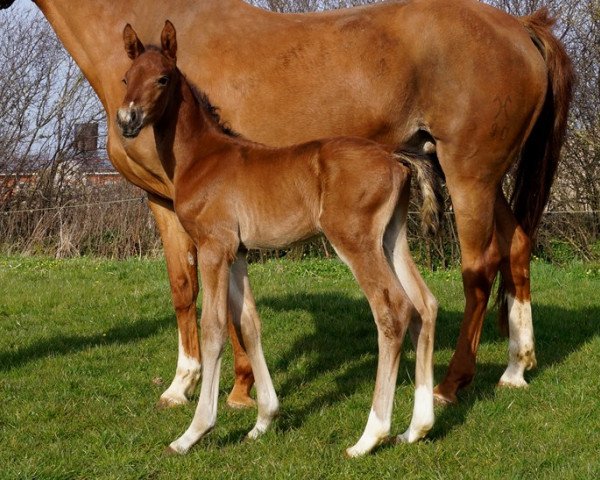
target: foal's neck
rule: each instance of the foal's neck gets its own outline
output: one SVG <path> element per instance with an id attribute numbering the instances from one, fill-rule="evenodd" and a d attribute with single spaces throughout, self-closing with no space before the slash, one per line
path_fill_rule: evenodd
<path id="1" fill-rule="evenodd" d="M 179 83 L 173 99 L 169 103 L 161 119 L 153 126 L 160 159 L 172 180 L 178 173 L 186 171 L 190 166 L 200 164 L 204 158 L 232 143 L 233 139 L 227 135 L 219 124 L 201 103 L 184 76 L 180 72 L 177 79 Z"/>

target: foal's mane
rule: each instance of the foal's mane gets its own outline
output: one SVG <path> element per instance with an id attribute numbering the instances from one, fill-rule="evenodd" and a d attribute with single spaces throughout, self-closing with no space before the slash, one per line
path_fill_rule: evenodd
<path id="1" fill-rule="evenodd" d="M 196 99 L 199 103 L 202 110 L 207 113 L 210 119 L 217 125 L 221 132 L 230 137 L 240 137 L 240 134 L 232 129 L 228 124 L 221 119 L 219 112 L 219 107 L 213 105 L 210 101 L 208 95 L 193 84 L 183 75 Z"/>

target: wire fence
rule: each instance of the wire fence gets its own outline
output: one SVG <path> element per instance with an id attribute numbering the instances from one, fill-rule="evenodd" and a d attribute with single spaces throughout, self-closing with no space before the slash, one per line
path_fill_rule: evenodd
<path id="1" fill-rule="evenodd" d="M 121 187 L 116 190 L 105 190 L 101 198 L 97 192 L 85 202 L 79 198 L 58 206 L 27 208 L 23 206 L 0 212 L 0 252 L 4 254 L 49 255 L 60 258 L 88 255 L 112 258 L 123 258 L 133 256 L 156 256 L 162 253 L 161 241 L 145 197 L 135 187 Z M 562 263 L 577 259 L 588 261 L 600 261 L 600 211 L 563 211 L 548 211 L 543 218 L 534 252 L 536 256 L 555 263 Z M 454 217 L 451 211 L 446 212 L 441 232 L 436 238 L 425 238 L 420 233 L 420 215 L 412 207 L 408 217 L 409 238 L 413 255 L 418 264 L 430 269 L 441 269 L 460 264 L 460 252 Z M 250 252 L 250 261 L 264 261 L 268 259 L 284 257 L 299 259 L 306 257 L 330 257 L 336 254 L 325 238 L 320 237 L 288 249 L 267 251 L 261 250 Z M 114 198 L 117 193 L 125 198 Z"/>
<path id="2" fill-rule="evenodd" d="M 48 255 L 60 258 L 88 255 L 116 258 L 123 258 L 133 256 L 154 256 L 161 252 L 161 242 L 145 197 L 132 187 L 120 184 L 118 187 L 97 191 L 85 201 L 81 197 L 57 206 L 27 208 L 23 205 L 13 209 L 0 212 L 0 250 L 3 254 Z M 118 194 L 122 198 L 115 198 Z"/>

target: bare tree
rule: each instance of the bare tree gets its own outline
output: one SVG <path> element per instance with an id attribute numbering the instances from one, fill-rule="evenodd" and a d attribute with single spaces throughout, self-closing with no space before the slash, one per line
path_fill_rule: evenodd
<path id="1" fill-rule="evenodd" d="M 65 256 L 94 253 L 114 257 L 154 252 L 160 243 L 147 207 L 141 200 L 142 192 L 124 181 L 86 184 L 87 162 L 105 158 L 104 139 L 104 112 L 96 96 L 76 65 L 64 49 L 38 10 L 15 16 L 5 12 L 0 13 L 0 130 L 0 249 L 11 252 L 36 252 Z M 82 124 L 100 124 L 100 129 L 90 129 L 100 135 L 100 151 L 82 151 L 75 134 Z"/>
<path id="2" fill-rule="evenodd" d="M 16 19 L 6 14 L 0 15 L 0 84 L 4 85 L 0 92 L 0 118 L 5 119 L 0 124 L 0 172 L 4 181 L 0 186 L 0 199 L 4 200 L 3 210 L 11 207 L 11 200 L 37 207 L 52 205 L 65 200 L 64 196 L 69 194 L 65 181 L 77 167 L 74 149 L 74 132 L 77 124 L 84 122 L 101 122 L 104 117 L 102 108 L 78 68 L 64 50 L 41 15 L 31 12 Z M 32 189 L 22 190 L 20 196 L 9 195 L 7 189 L 13 190 L 20 177 L 32 171 L 41 173 L 35 183 L 30 182 Z"/>

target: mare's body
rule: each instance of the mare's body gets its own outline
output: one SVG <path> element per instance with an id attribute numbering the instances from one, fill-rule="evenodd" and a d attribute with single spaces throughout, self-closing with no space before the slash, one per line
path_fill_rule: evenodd
<path id="1" fill-rule="evenodd" d="M 277 14 L 260 10 L 238 0 L 79 0 L 35 0 L 67 49 L 74 57 L 102 101 L 109 118 L 109 155 L 116 168 L 134 183 L 147 191 L 163 241 L 181 340 L 176 380 L 161 397 L 163 404 L 183 403 L 196 384 L 200 371 L 195 302 L 198 291 L 196 249 L 172 211 L 173 185 L 159 158 L 151 130 L 147 130 L 125 149 L 113 120 L 122 97 L 121 74 L 128 62 L 119 54 L 123 22 L 134 22 L 144 42 L 158 41 L 157 21 L 169 18 L 178 25 L 183 38 L 180 65 L 194 84 L 202 85 L 229 124 L 246 137 L 272 145 L 287 145 L 325 136 L 349 134 L 371 138 L 395 147 L 409 142 L 418 147 L 433 142 L 452 199 L 460 240 L 466 307 L 456 352 L 436 393 L 441 400 L 455 401 L 457 390 L 472 381 L 480 332 L 493 280 L 500 269 L 505 286 L 510 337 L 509 365 L 501 381 L 512 386 L 526 386 L 522 371 L 535 365 L 531 317 L 529 269 L 530 242 L 545 206 L 559 156 L 572 83 L 571 65 L 561 45 L 550 32 L 552 23 L 544 12 L 518 19 L 475 0 L 411 0 L 315 14 Z M 238 347 L 234 403 L 247 403 L 253 376 Z M 514 214 L 500 188 L 503 175 L 519 160 Z"/>

